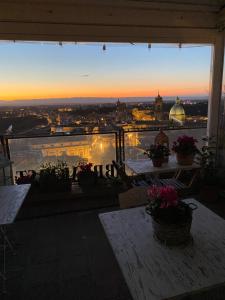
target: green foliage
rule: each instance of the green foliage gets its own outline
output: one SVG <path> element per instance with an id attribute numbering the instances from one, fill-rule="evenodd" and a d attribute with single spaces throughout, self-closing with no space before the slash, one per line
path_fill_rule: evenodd
<path id="1" fill-rule="evenodd" d="M 69 178 L 69 169 L 66 162 L 64 161 L 57 160 L 57 161 L 58 162 L 54 163 L 49 162 L 41 165 L 40 172 L 40 176 L 44 176 L 45 177 L 50 176 L 54 176 L 59 180 L 68 180 Z"/>
<path id="2" fill-rule="evenodd" d="M 151 159 L 163 159 L 165 157 L 170 155 L 170 151 L 169 151 L 168 147 L 165 147 L 167 146 L 156 144 L 158 145 L 152 144 L 149 149 L 146 149 L 144 153 L 145 154 Z"/>
<path id="3" fill-rule="evenodd" d="M 69 175 L 69 169 L 66 162 L 58 160 L 56 163 L 53 163 L 49 162 L 41 165 L 40 171 L 39 184 L 41 190 L 47 192 L 63 191 L 67 191 L 71 189 L 71 182 L 72 182 Z"/>
<path id="4" fill-rule="evenodd" d="M 196 163 L 200 164 L 201 170 L 201 177 L 204 184 L 215 184 L 217 180 L 217 173 L 218 171 L 216 167 L 216 143 L 213 137 L 212 138 L 206 137 L 207 138 L 203 138 L 203 141 L 207 143 L 207 145 L 205 145 L 199 150 L 198 151 L 196 157 Z"/>

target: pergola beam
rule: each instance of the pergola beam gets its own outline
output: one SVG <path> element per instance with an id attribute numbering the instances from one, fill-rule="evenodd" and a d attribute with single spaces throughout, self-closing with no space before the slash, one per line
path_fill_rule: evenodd
<path id="1" fill-rule="evenodd" d="M 143 26 L 112 26 L 90 25 L 41 24 L 37 23 L 16 23 L 11 26 L 11 23 L 5 22 L 0 25 L 0 40 L 23 40 L 46 41 L 90 42 L 120 42 L 167 43 L 200 43 L 213 44 L 216 40 L 218 32 L 212 29 L 198 29 L 176 28 L 162 28 Z"/>
<path id="2" fill-rule="evenodd" d="M 67 2 L 57 1 L 52 2 L 50 1 L 42 2 L 35 0 L 29 0 L 31 1 L 7 2 L 0 3 L 0 39 L 29 40 L 87 41 L 140 42 L 152 41 L 151 42 L 211 43 L 215 40 L 213 36 L 217 34 L 218 12 L 218 7 L 211 6 L 159 3 L 135 1 L 103 1 L 99 0 L 91 1 L 82 1 L 76 0 Z"/>

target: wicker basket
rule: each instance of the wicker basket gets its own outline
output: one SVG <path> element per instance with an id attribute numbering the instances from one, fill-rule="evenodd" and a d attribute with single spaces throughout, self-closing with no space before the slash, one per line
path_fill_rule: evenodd
<path id="1" fill-rule="evenodd" d="M 153 230 L 154 232 L 154 237 L 158 240 L 166 245 L 171 246 L 175 246 L 184 245 L 190 242 L 192 238 L 191 237 L 190 230 L 191 228 L 192 218 L 189 218 L 185 221 L 181 223 L 175 224 L 169 224 L 162 222 L 158 219 L 157 220 L 153 218 L 152 219 Z"/>

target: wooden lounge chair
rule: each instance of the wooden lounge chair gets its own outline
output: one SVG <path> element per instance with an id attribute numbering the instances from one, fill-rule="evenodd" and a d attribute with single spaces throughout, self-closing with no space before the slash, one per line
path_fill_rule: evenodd
<path id="1" fill-rule="evenodd" d="M 199 169 L 194 169 L 190 171 L 188 171 L 190 174 L 189 178 L 187 181 L 183 181 L 182 179 L 183 173 L 184 175 L 185 170 L 178 170 L 175 175 L 171 178 L 151 178 L 149 184 L 153 184 L 159 186 L 173 186 L 177 191 L 179 195 L 183 197 L 188 195 L 192 190 L 194 184 L 199 174 Z"/>

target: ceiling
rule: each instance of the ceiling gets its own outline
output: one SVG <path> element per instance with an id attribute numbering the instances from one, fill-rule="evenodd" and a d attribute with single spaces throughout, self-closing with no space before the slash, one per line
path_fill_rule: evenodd
<path id="1" fill-rule="evenodd" d="M 184 43 L 188 42 L 195 43 L 214 43 L 215 39 L 224 29 L 225 25 L 225 0 L 200 0 L 196 1 L 190 0 L 157 0 L 153 1 L 149 0 L 25 0 L 4 0 L 0 2 L 0 39 L 7 40 L 39 40 L 62 41 L 85 41 L 140 42 L 177 42 Z"/>

